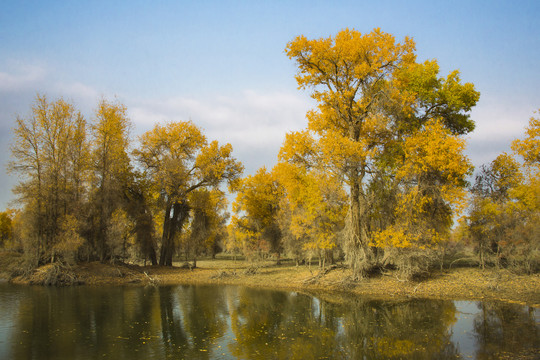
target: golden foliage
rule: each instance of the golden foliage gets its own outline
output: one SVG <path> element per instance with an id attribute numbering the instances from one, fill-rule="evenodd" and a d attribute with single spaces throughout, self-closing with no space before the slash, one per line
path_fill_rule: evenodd
<path id="1" fill-rule="evenodd" d="M 527 164 L 535 166 L 540 168 L 540 118 L 531 117 L 529 123 L 528 127 L 526 129 L 526 137 L 523 139 L 519 139 L 515 140 L 512 144 L 512 150 L 522 157 L 523 157 Z"/>
<path id="2" fill-rule="evenodd" d="M 215 141 L 208 143 L 206 138 L 198 127 L 190 121 L 186 122 L 170 122 L 163 125 L 158 124 L 151 130 L 143 134 L 140 138 L 140 147 L 133 152 L 137 159 L 142 164 L 153 187 L 153 191 L 159 199 L 164 212 L 160 265 L 172 265 L 172 260 L 176 235 L 182 231 L 189 216 L 190 204 L 190 194 L 196 191 L 215 189 L 225 181 L 233 188 L 243 170 L 243 165 L 232 156 L 232 146 L 228 144 L 221 146 Z M 203 215 L 200 210 L 198 215 Z"/>
<path id="3" fill-rule="evenodd" d="M 282 189 L 278 182 L 273 172 L 267 172 L 266 168 L 262 167 L 257 171 L 255 175 L 248 176 L 240 180 L 235 188 L 237 191 L 237 196 L 233 204 L 233 210 L 235 214 L 232 218 L 232 223 L 235 228 L 234 233 L 235 238 L 241 241 L 245 252 L 254 252 L 276 250 L 279 245 L 279 241 L 280 235 L 277 228 L 276 218 L 279 207 L 279 202 L 282 195 Z"/>
<path id="4" fill-rule="evenodd" d="M 298 240 L 302 245 L 303 249 L 324 250 L 331 250 L 336 246 L 337 235 L 343 226 L 346 213 L 346 195 L 340 183 L 337 179 L 320 172 L 308 172 L 306 168 L 283 162 L 277 165 L 274 170 L 284 188 L 286 197 L 281 205 L 288 207 L 290 219 L 288 224 L 289 230 Z"/>
<path id="5" fill-rule="evenodd" d="M 392 209 L 388 215 L 390 225 L 396 211 L 398 216 L 428 217 L 428 208 L 437 209 L 439 222 L 424 222 L 422 226 L 440 233 L 451 219 L 451 207 L 462 205 L 464 178 L 470 168 L 462 153 L 465 144 L 455 136 L 472 131 L 474 125 L 468 113 L 478 100 L 479 94 L 470 83 L 462 84 L 458 70 L 445 77 L 439 77 L 439 66 L 435 60 L 417 64 L 414 41 L 408 37 L 398 43 L 393 36 L 376 29 L 369 33 L 346 29 L 332 37 L 309 40 L 303 35 L 288 43 L 285 51 L 290 58 L 296 61 L 298 71 L 296 79 L 300 89 L 311 89 L 311 95 L 317 102 L 317 109 L 307 112 L 308 126 L 306 131 L 288 135 L 280 153 L 280 160 L 317 169 L 321 172 L 341 177 L 349 190 L 349 211 L 345 249 L 348 261 L 360 276 L 374 264 L 375 256 L 370 246 L 370 220 L 375 214 L 370 213 L 370 209 L 382 209 L 388 206 L 376 205 L 368 185 L 375 178 L 398 182 L 385 187 L 401 191 L 398 209 Z M 404 234 L 411 231 L 393 229 L 395 234 Z M 458 155 L 449 164 L 449 153 Z M 420 211 L 417 215 L 411 210 L 420 205 Z M 432 141 L 433 137 L 444 142 Z"/>
<path id="6" fill-rule="evenodd" d="M 76 256 L 78 249 L 83 245 L 84 239 L 79 235 L 80 222 L 72 215 L 65 215 L 61 222 L 59 234 L 56 243 L 53 248 L 53 257 L 55 253 L 61 256 L 63 260 L 69 263 L 74 263 L 76 260 Z"/>
<path id="7" fill-rule="evenodd" d="M 463 152 L 466 142 L 454 135 L 438 121 L 430 121 L 418 132 L 405 139 L 403 146 L 404 156 L 403 165 L 396 171 L 396 178 L 402 185 L 397 197 L 397 206 L 395 210 L 395 222 L 389 226 L 373 233 L 372 245 L 386 249 L 402 249 L 397 255 L 390 251 L 386 254 L 400 264 L 401 271 L 407 272 L 409 276 L 415 276 L 413 269 L 422 263 L 429 264 L 428 250 L 434 249 L 446 239 L 452 222 L 452 216 L 463 209 L 466 205 L 465 177 L 472 171 L 472 166 Z"/>
<path id="8" fill-rule="evenodd" d="M 208 144 L 206 138 L 198 127 L 190 121 L 186 122 L 170 122 L 163 125 L 157 125 L 151 130 L 143 134 L 140 138 L 140 148 L 134 150 L 134 154 L 151 176 L 157 189 L 161 192 L 165 192 L 169 199 L 173 201 L 177 198 L 182 198 L 190 192 L 200 187 L 209 186 L 216 186 L 226 180 L 232 185 L 243 170 L 242 164 L 232 157 L 232 146 L 228 144 L 221 146 L 215 141 Z"/>

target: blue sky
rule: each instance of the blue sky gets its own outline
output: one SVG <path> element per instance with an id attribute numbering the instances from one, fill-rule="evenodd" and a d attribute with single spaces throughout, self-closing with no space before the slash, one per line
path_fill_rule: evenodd
<path id="1" fill-rule="evenodd" d="M 419 60 L 437 58 L 443 75 L 454 69 L 461 70 L 463 82 L 472 82 L 481 93 L 481 99 L 472 114 L 478 128 L 469 137 L 468 154 L 476 166 L 489 162 L 498 154 L 508 150 L 511 140 L 522 135 L 529 118 L 540 105 L 540 25 L 540 1 L 207 1 L 132 1 L 2 1 L 0 16 L 0 179 L 0 210 L 8 205 L 16 179 L 5 172 L 15 116 L 27 116 L 36 93 L 46 94 L 51 100 L 62 97 L 73 102 L 90 121 L 99 98 L 118 99 L 126 105 L 135 127 L 134 135 L 147 131 L 158 121 L 191 119 L 204 129 L 209 138 L 232 143 L 237 158 L 245 164 L 247 174 L 264 165 L 272 167 L 286 132 L 306 127 L 305 112 L 314 105 L 307 92 L 298 90 L 294 78 L 295 64 L 285 56 L 284 49 L 288 41 L 301 34 L 311 38 L 328 37 L 347 27 L 367 33 L 377 26 L 401 39 L 409 35 L 416 41 Z"/>

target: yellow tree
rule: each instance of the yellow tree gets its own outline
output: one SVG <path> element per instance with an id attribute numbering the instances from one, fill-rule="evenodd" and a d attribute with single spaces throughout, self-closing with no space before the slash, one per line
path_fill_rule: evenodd
<path id="1" fill-rule="evenodd" d="M 498 259 L 502 248 L 500 243 L 504 240 L 506 231 L 510 225 L 508 221 L 510 218 L 505 214 L 505 210 L 511 198 L 511 191 L 521 184 L 524 179 L 519 165 L 515 159 L 509 154 L 504 153 L 500 155 L 487 166 L 482 166 L 480 173 L 476 176 L 474 185 L 472 189 L 472 200 L 470 206 L 470 210 L 467 219 L 469 232 L 477 248 L 481 266 L 484 268 L 488 254 L 497 255 Z"/>
<path id="2" fill-rule="evenodd" d="M 476 102 L 479 95 L 471 84 L 461 85 L 458 72 L 454 72 L 445 78 L 439 78 L 436 61 L 416 64 L 415 45 L 412 39 L 406 37 L 401 44 L 391 35 L 376 29 L 366 35 L 354 30 L 345 29 L 333 37 L 310 40 L 301 35 L 287 45 L 286 54 L 297 62 L 298 70 L 296 78 L 300 88 L 313 90 L 311 95 L 317 102 L 317 109 L 307 113 L 308 130 L 313 138 L 318 138 L 320 146 L 316 157 L 319 165 L 343 176 L 349 191 L 349 235 L 345 243 L 346 255 L 356 277 L 361 277 L 375 264 L 374 250 L 369 246 L 369 205 L 366 185 L 382 160 L 401 156 L 400 143 L 407 134 L 418 129 L 422 124 L 434 117 L 443 117 L 443 123 L 457 133 L 465 133 L 475 128 L 467 113 Z M 314 153 L 298 150 L 302 154 L 310 155 Z M 306 138 L 310 134 L 304 134 L 300 137 Z"/>
<path id="3" fill-rule="evenodd" d="M 9 209 L 3 212 L 0 212 L 0 247 L 5 247 L 12 238 L 13 230 L 13 221 L 15 213 L 14 210 L 9 210 Z"/>
<path id="4" fill-rule="evenodd" d="M 532 176 L 527 172 L 524 182 L 511 190 L 511 200 L 507 202 L 505 209 L 505 214 L 510 225 L 505 233 L 504 239 L 500 242 L 503 258 L 509 265 L 514 266 L 517 270 L 529 273 L 536 273 L 540 271 L 540 175 Z"/>
<path id="5" fill-rule="evenodd" d="M 403 144 L 404 158 L 402 165 L 396 173 L 396 178 L 400 185 L 393 224 L 373 234 L 373 242 L 377 247 L 385 249 L 385 258 L 397 264 L 401 271 L 410 278 L 430 265 L 430 259 L 424 251 L 433 249 L 448 237 L 454 215 L 462 210 L 466 204 L 466 178 L 472 171 L 472 166 L 468 158 L 464 155 L 465 141 L 452 133 L 438 121 L 429 121 L 421 130 L 405 139 Z M 396 249 L 400 252 L 392 251 Z"/>
<path id="6" fill-rule="evenodd" d="M 523 181 L 519 181 L 516 185 L 509 190 L 512 201 L 508 202 L 506 213 L 516 218 L 517 226 L 507 233 L 507 247 L 514 252 L 514 258 L 519 266 L 527 272 L 540 271 L 540 265 L 540 119 L 536 117 L 531 117 L 524 138 L 515 140 L 512 144 L 512 150 L 524 160 L 523 173 Z"/>
<path id="7" fill-rule="evenodd" d="M 35 252 L 35 260 L 52 259 L 51 252 L 61 235 L 62 218 L 67 215 L 81 216 L 78 212 L 80 210 L 88 161 L 88 146 L 86 140 L 86 122 L 74 106 L 61 99 L 50 103 L 45 96 L 37 95 L 31 114 L 28 118 L 18 117 L 14 131 L 14 142 L 11 147 L 13 160 L 9 164 L 8 169 L 21 175 L 22 181 L 14 189 L 24 207 L 26 214 L 23 218 L 27 220 L 24 226 L 32 229 L 31 233 L 35 236 L 36 242 L 25 242 L 31 246 L 27 250 Z"/>
<path id="8" fill-rule="evenodd" d="M 242 252 L 243 242 L 243 233 L 239 229 L 236 223 L 239 220 L 233 216 L 233 219 L 226 227 L 227 232 L 224 241 L 225 250 L 230 253 L 232 253 L 234 260 L 236 263 L 237 255 Z"/>
<path id="9" fill-rule="evenodd" d="M 124 105 L 103 100 L 99 102 L 96 112 L 96 118 L 91 127 L 92 167 L 93 171 L 92 188 L 92 205 L 91 226 L 93 249 L 97 254 L 98 258 L 103 262 L 110 254 L 108 245 L 110 241 L 107 230 L 113 213 L 122 206 L 125 198 L 124 193 L 132 175 L 132 171 L 128 154 L 129 150 L 131 122 L 127 115 L 127 109 Z"/>
<path id="10" fill-rule="evenodd" d="M 144 264 L 149 259 L 152 265 L 158 265 L 156 251 L 156 234 L 155 232 L 157 224 L 154 220 L 154 215 L 159 212 L 159 208 L 154 200 L 155 196 L 155 191 L 151 182 L 141 171 L 134 171 L 134 177 L 128 186 L 126 212 L 134 223 L 135 242 L 138 248 L 139 252 L 144 258 Z"/>
<path id="11" fill-rule="evenodd" d="M 310 253 L 314 252 L 318 254 L 320 267 L 324 267 L 326 255 L 331 254 L 333 249 L 337 246 L 338 235 L 343 227 L 346 214 L 346 195 L 341 182 L 325 173 L 314 170 L 309 171 L 304 167 L 283 160 L 273 169 L 277 174 L 280 183 L 284 189 L 284 198 L 281 202 L 281 217 L 280 226 L 285 234 L 290 233 L 291 239 L 285 242 L 287 251 L 294 253 L 299 247 L 304 251 Z M 284 147 L 288 146 L 286 141 Z"/>
<path id="12" fill-rule="evenodd" d="M 224 193 L 219 189 L 207 189 L 203 188 L 190 193 L 189 200 L 191 211 L 191 221 L 189 225 L 189 229 L 184 239 L 182 246 L 187 260 L 190 255 L 193 260 L 193 267 L 196 267 L 197 257 L 203 253 L 215 255 L 219 243 L 224 237 L 226 231 L 225 224 L 229 216 L 226 211 L 228 204 Z"/>
<path id="13" fill-rule="evenodd" d="M 540 171 L 540 118 L 531 117 L 529 121 L 529 125 L 526 129 L 526 137 L 523 139 L 518 139 L 512 142 L 512 150 L 517 154 L 522 157 L 525 161 L 526 165 L 530 166 L 535 167 Z M 536 112 L 540 112 L 540 110 Z"/>
<path id="14" fill-rule="evenodd" d="M 145 170 L 158 194 L 160 195 L 164 210 L 162 238 L 159 265 L 172 266 L 172 260 L 175 249 L 175 239 L 182 229 L 189 216 L 189 194 L 199 189 L 209 189 L 216 188 L 226 181 L 230 184 L 235 183 L 243 170 L 243 166 L 232 155 L 232 147 L 229 143 L 221 147 L 216 140 L 209 143 L 198 127 L 190 122 L 170 122 L 163 125 L 156 125 L 153 129 L 141 135 L 139 148 L 134 150 L 134 154 Z"/>
<path id="15" fill-rule="evenodd" d="M 69 214 L 62 217 L 60 224 L 56 242 L 52 249 L 52 257 L 59 256 L 67 263 L 72 264 L 76 262 L 77 258 L 77 253 L 80 247 L 83 245 L 84 241 L 80 234 L 80 227 L 79 220 L 73 214 Z"/>
<path id="16" fill-rule="evenodd" d="M 134 241 L 133 236 L 135 226 L 128 216 L 127 212 L 120 208 L 118 208 L 111 214 L 111 218 L 108 223 L 107 232 L 107 245 L 109 249 L 111 263 L 114 263 L 117 259 L 121 259 L 122 262 L 125 262 L 128 256 L 128 253 L 131 249 Z"/>
<path id="17" fill-rule="evenodd" d="M 243 240 L 244 254 L 249 255 L 260 254 L 267 251 L 273 252 L 277 254 L 279 263 L 279 256 L 281 249 L 281 236 L 277 222 L 277 217 L 282 190 L 276 178 L 275 174 L 267 171 L 265 167 L 262 167 L 253 175 L 242 178 L 236 188 L 237 196 L 233 205 L 234 214 L 232 221 L 237 230 L 237 235 Z"/>

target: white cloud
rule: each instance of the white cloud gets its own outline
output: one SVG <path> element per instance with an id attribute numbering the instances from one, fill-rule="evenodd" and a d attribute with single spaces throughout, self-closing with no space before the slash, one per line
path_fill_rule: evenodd
<path id="1" fill-rule="evenodd" d="M 57 73 L 49 71 L 47 67 L 42 65 L 28 64 L 12 61 L 8 61 L 4 63 L 0 63 L 0 93 L 2 93 L 0 100 L 0 106 L 4 109 L 9 109 L 8 116 L 18 113 L 24 114 L 30 107 L 37 93 L 47 95 L 49 100 L 55 100 L 60 97 L 73 102 L 75 106 L 85 114 L 90 114 L 100 97 L 100 92 L 96 89 L 80 82 L 60 81 Z M 4 123 L 6 119 L 2 119 Z"/>
<path id="2" fill-rule="evenodd" d="M 534 105 L 520 100 L 483 96 L 476 108 L 473 109 L 471 117 L 476 123 L 476 127 L 473 133 L 468 136 L 468 142 L 467 153 L 473 163 L 476 167 L 490 162 L 503 152 L 511 152 L 510 146 L 512 141 L 523 136 L 530 117 L 534 115 Z"/>
<path id="3" fill-rule="evenodd" d="M 219 96 L 214 98 L 200 99 L 184 97 L 172 97 L 164 100 L 146 101 L 136 101 L 128 105 L 128 110 L 137 130 L 142 132 L 150 129 L 157 123 L 162 123 L 166 121 L 180 121 L 191 120 L 203 129 L 209 140 L 217 139 L 220 143 L 231 143 L 235 149 L 236 157 L 245 163 L 248 172 L 263 165 L 271 166 L 275 161 L 279 149 L 287 132 L 299 130 L 306 127 L 305 114 L 313 105 L 307 96 L 283 92 L 263 93 L 252 91 L 245 91 L 235 96 Z"/>
<path id="4" fill-rule="evenodd" d="M 101 94 L 95 89 L 82 83 L 78 82 L 68 83 L 56 82 L 53 87 L 55 93 L 63 94 L 69 98 L 80 99 L 91 100 L 95 104 L 98 100 Z"/>
<path id="5" fill-rule="evenodd" d="M 513 103 L 509 101 L 498 101 L 494 99 L 486 99 L 485 101 L 481 101 L 472 113 L 472 117 L 476 122 L 476 129 L 471 135 L 471 139 L 478 141 L 492 141 L 496 139 L 514 139 L 522 135 L 528 123 L 529 119 L 533 114 L 534 108 L 530 105 L 519 103 Z"/>
<path id="6" fill-rule="evenodd" d="M 47 73 L 44 67 L 36 65 L 32 65 L 16 64 L 11 71 L 0 71 L 0 91 L 5 92 L 17 92 L 23 90 L 35 90 L 36 85 L 40 84 L 46 77 Z"/>

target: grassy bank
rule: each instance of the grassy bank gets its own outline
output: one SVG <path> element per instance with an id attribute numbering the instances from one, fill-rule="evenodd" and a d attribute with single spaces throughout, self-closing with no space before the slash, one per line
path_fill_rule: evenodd
<path id="1" fill-rule="evenodd" d="M 431 277 L 420 282 L 408 282 L 400 280 L 393 272 L 356 282 L 350 281 L 350 270 L 339 266 L 322 274 L 317 267 L 297 266 L 288 263 L 278 266 L 271 262 L 261 263 L 255 267 L 243 261 L 221 260 L 200 260 L 195 269 L 146 266 L 102 264 L 98 262 L 84 263 L 69 267 L 59 267 L 52 265 L 47 265 L 34 270 L 31 274 L 15 276 L 9 281 L 26 284 L 47 284 L 52 279 L 69 282 L 94 285 L 105 284 L 124 285 L 171 284 L 230 284 L 257 287 L 324 292 L 334 295 L 346 293 L 385 299 L 400 299 L 413 297 L 464 300 L 498 300 L 520 303 L 540 307 L 540 275 L 517 275 L 507 270 L 488 269 L 484 270 L 474 267 L 461 267 L 434 272 Z M 0 277 L 6 279 L 13 270 L 22 264 L 22 259 L 19 255 L 11 253 L 0 253 Z"/>

